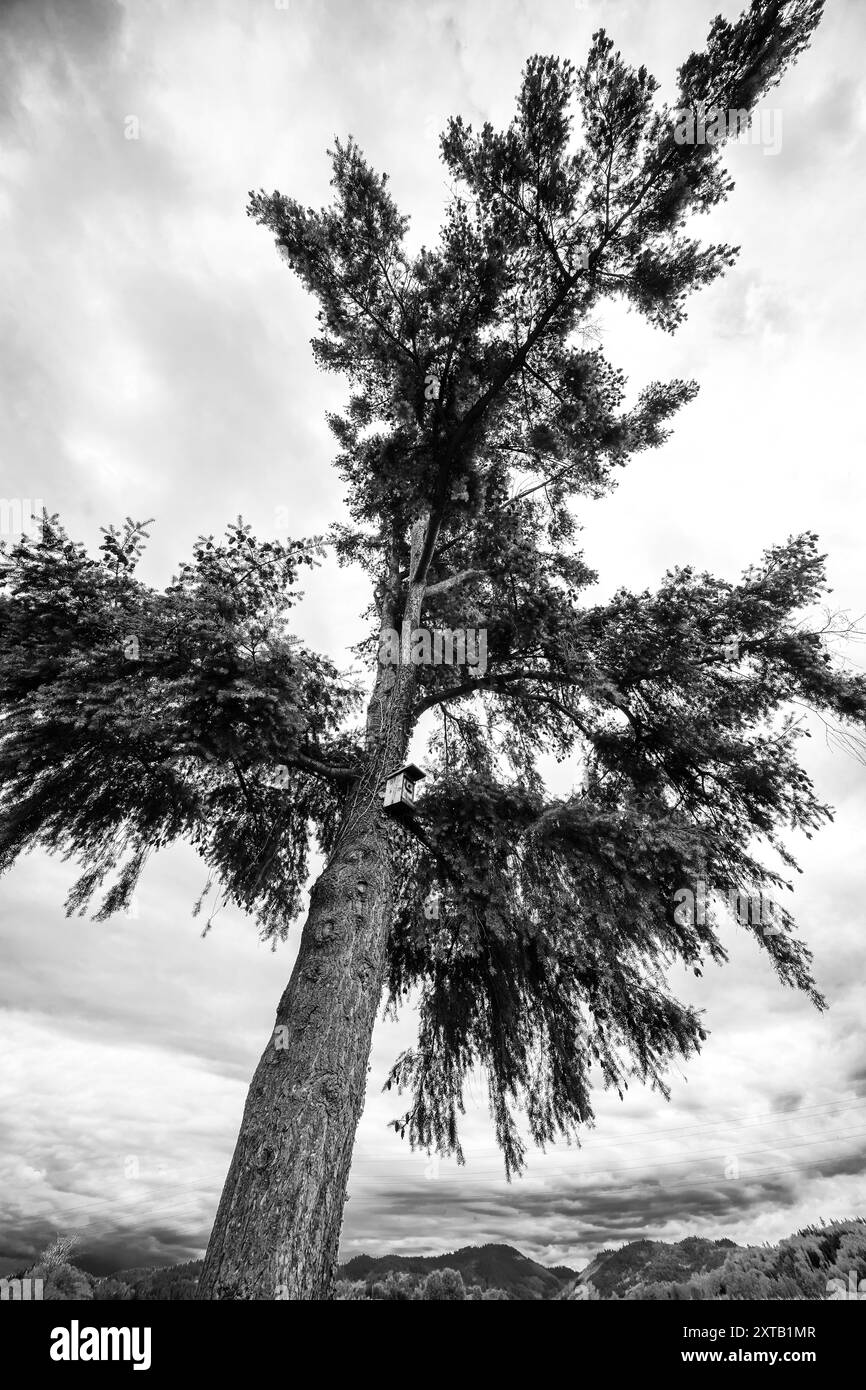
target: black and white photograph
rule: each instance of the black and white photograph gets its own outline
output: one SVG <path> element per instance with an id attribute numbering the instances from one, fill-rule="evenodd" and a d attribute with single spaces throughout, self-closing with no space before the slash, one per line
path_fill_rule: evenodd
<path id="1" fill-rule="evenodd" d="M 567 1314 L 569 1337 L 589 1318 L 628 1336 L 673 1302 L 665 1361 L 823 1362 L 817 1304 L 866 1302 L 866 602 L 863 371 L 866 360 L 866 3 L 842 0 L 0 0 L 0 462 L 0 1328 L 23 1337 L 25 1365 L 115 1360 L 154 1374 L 167 1302 L 550 1301 L 617 1305 Z M 286 1325 L 286 1308 L 245 1314 L 245 1327 Z M 852 1338 L 860 1315 L 828 1310 Z"/>

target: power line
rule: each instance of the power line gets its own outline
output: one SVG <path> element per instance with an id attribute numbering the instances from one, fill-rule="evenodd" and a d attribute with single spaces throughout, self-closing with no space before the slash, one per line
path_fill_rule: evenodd
<path id="1" fill-rule="evenodd" d="M 649 1168 L 664 1168 L 773 1151 L 769 1146 L 736 1153 L 691 1153 L 682 1158 L 656 1162 L 650 1158 L 638 1164 L 621 1165 L 580 1172 L 572 1165 L 559 1165 L 538 1170 L 543 1179 L 555 1176 L 586 1178 L 600 1175 L 610 1175 Z M 802 1107 L 794 1111 L 766 1112 L 768 1119 L 757 1119 L 738 1125 L 737 1129 L 761 1128 L 776 1118 L 790 1120 L 799 1116 L 810 1116 L 841 1108 L 843 1113 L 865 1107 L 866 1101 L 853 1102 L 833 1102 L 814 1107 Z M 353 1160 L 352 1167 L 382 1165 L 412 1164 L 417 1166 L 421 1159 L 429 1161 L 426 1153 L 417 1151 L 391 1156 L 357 1154 Z M 693 1126 L 644 1132 L 636 1136 L 637 1140 L 699 1132 L 730 1125 L 731 1121 L 721 1120 Z M 866 1135 L 866 1130 L 849 1130 L 823 1138 L 802 1138 L 786 1141 L 786 1148 L 797 1148 Z M 151 1202 L 156 1210 L 168 1210 L 180 1198 L 174 1197 L 165 1205 L 154 1201 L 154 1193 L 145 1191 L 123 1202 L 123 1210 L 134 1204 Z M 117 1208 L 117 1198 L 91 1197 L 81 1194 L 68 1194 L 95 1205 L 84 1216 L 97 1215 L 101 1209 Z M 493 1167 L 474 1164 L 467 1165 L 461 1180 L 465 1183 L 483 1179 L 488 1181 Z M 607 1143 L 581 1145 L 575 1152 L 575 1157 L 590 1150 L 616 1147 L 615 1140 Z M 171 1189 L 176 1193 L 191 1194 L 202 1190 L 199 1183 Z M 495 1181 L 504 1181 L 497 1165 Z"/>
<path id="2" fill-rule="evenodd" d="M 718 1153 L 700 1153 L 687 1155 L 682 1158 L 654 1163 L 650 1161 L 580 1172 L 562 1168 L 548 1170 L 544 1177 L 576 1177 L 582 1183 L 587 1179 L 597 1178 L 612 1179 L 623 1173 L 649 1170 L 646 1181 L 650 1181 L 654 1170 L 692 1164 L 697 1165 L 733 1157 L 737 1160 L 758 1154 L 773 1153 L 773 1148 L 758 1148 L 734 1154 Z M 200 1205 L 178 1195 L 166 1202 L 155 1201 L 152 1193 L 144 1192 L 133 1198 L 133 1203 L 150 1203 L 155 1213 L 173 1211 L 181 1203 L 181 1210 L 194 1210 Z M 792 1141 L 785 1146 L 790 1149 L 832 1143 L 847 1138 L 858 1138 L 866 1136 L 866 1130 L 847 1130 L 822 1138 L 805 1138 Z M 98 1208 L 84 1213 L 85 1219 L 99 1214 L 99 1209 L 118 1208 L 116 1216 L 127 1214 L 134 1216 L 140 1215 L 140 1209 L 129 1213 L 130 1202 L 119 1204 L 110 1198 L 86 1199 L 96 1201 Z M 462 1186 L 472 1186 L 481 1181 L 490 1181 L 489 1170 L 476 1169 L 466 1171 L 461 1177 Z M 702 1182 L 686 1181 L 672 1186 L 703 1186 Z M 719 1181 L 737 1181 L 741 1175 L 736 1178 L 711 1179 L 709 1185 Z M 789 1166 L 785 1171 L 798 1171 L 798 1164 Z M 407 1155 L 404 1162 L 414 1162 L 414 1156 Z M 806 1165 L 819 1160 L 806 1158 Z M 198 1189 L 183 1188 L 184 1194 Z M 500 1177 L 494 1181 L 505 1181 Z"/>
<path id="3" fill-rule="evenodd" d="M 834 1102 L 814 1107 L 804 1107 L 790 1111 L 766 1112 L 767 1119 L 754 1118 L 748 1122 L 738 1123 L 734 1120 L 729 1119 L 670 1129 L 639 1131 L 620 1140 L 603 1141 L 599 1143 L 583 1142 L 574 1148 L 582 1153 L 594 1148 L 608 1148 L 618 1144 L 639 1142 L 646 1138 L 658 1136 L 662 1138 L 712 1129 L 734 1126 L 738 1129 L 763 1127 L 774 1119 L 790 1120 L 798 1116 L 811 1116 L 821 1114 L 829 1109 L 853 1110 L 866 1106 L 866 1099 L 852 1102 Z M 353 1159 L 353 1165 L 358 1162 L 384 1162 L 395 1161 L 383 1155 L 377 1157 L 357 1154 Z"/>

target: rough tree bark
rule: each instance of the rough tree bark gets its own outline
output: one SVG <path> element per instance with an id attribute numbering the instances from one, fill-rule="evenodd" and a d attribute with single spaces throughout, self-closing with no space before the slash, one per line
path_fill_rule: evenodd
<path id="1" fill-rule="evenodd" d="M 312 894 L 296 963 L 277 1010 L 274 1030 L 254 1074 L 202 1271 L 198 1295 L 202 1299 L 321 1299 L 331 1296 L 355 1132 L 363 1108 L 373 1029 L 384 982 L 392 907 L 392 872 L 387 819 L 382 809 L 381 780 L 404 760 L 411 730 L 411 708 L 415 687 L 413 667 L 380 668 L 367 716 L 366 763 L 348 796 L 337 841 Z M 415 625 L 420 615 L 424 584 L 411 584 L 402 617 Z M 381 600 L 381 627 L 393 626 L 397 576 L 392 572 L 392 582 Z M 412 530 L 412 565 L 414 569 L 424 532 L 424 518 Z"/>

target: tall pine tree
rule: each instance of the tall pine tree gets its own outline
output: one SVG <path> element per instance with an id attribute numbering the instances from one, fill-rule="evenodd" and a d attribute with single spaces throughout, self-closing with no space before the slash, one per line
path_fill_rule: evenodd
<path id="1" fill-rule="evenodd" d="M 332 418 L 349 512 L 330 537 L 341 560 L 364 566 L 373 595 L 364 642 L 373 688 L 359 720 L 360 690 L 292 636 L 287 620 L 302 569 L 317 562 L 318 542 L 259 543 L 239 520 L 222 543 L 204 537 L 165 593 L 150 590 L 135 577 L 145 525 L 110 528 L 93 559 L 52 518 L 5 553 L 0 654 L 0 869 L 34 846 L 76 857 L 87 865 L 68 902 L 79 911 L 100 893 L 99 917 L 124 907 L 150 853 L 182 836 L 197 846 L 220 892 L 281 939 L 299 912 L 313 840 L 324 853 L 292 974 L 254 1077 L 201 1278 L 203 1298 L 325 1297 L 332 1283 L 354 1136 L 364 1099 L 372 1029 L 381 998 L 421 1000 L 417 1045 L 397 1060 L 388 1083 L 404 1093 L 393 1124 L 413 1144 L 459 1153 L 458 1116 L 468 1071 L 484 1066 L 495 1128 L 509 1173 L 524 1161 L 518 1114 L 537 1143 L 577 1133 L 592 1117 L 592 1081 L 623 1089 L 632 1076 L 663 1089 L 667 1063 L 699 1048 L 701 1017 L 669 992 L 667 967 L 726 958 L 713 914 L 678 912 L 675 894 L 700 871 L 709 883 L 770 891 L 782 883 L 765 850 L 794 868 L 784 830 L 813 830 L 829 815 L 797 761 L 797 703 L 858 726 L 866 713 L 865 683 L 834 667 L 810 610 L 825 584 L 815 535 L 774 546 L 735 585 L 683 568 L 668 574 L 660 590 L 588 602 L 593 576 L 576 547 L 575 500 L 601 497 L 633 454 L 662 444 L 671 416 L 696 394 L 693 382 L 647 383 L 633 409 L 623 408 L 625 381 L 586 331 L 599 301 L 620 295 L 662 331 L 677 329 L 689 294 L 724 273 L 736 251 L 692 239 L 685 225 L 729 193 L 719 142 L 683 143 L 647 69 L 631 69 L 599 30 L 583 67 L 545 56 L 528 61 L 510 127 L 474 131 L 457 117 L 445 129 L 440 150 L 454 188 L 437 245 L 408 254 L 405 218 L 351 139 L 333 151 L 333 205 L 317 213 L 276 192 L 251 194 L 249 209 L 320 304 L 316 360 L 352 384 L 345 412 Z M 680 67 L 677 105 L 751 111 L 806 46 L 821 14 L 821 0 L 755 0 L 737 22 L 713 21 L 705 49 Z M 486 664 L 391 664 L 389 632 L 487 629 Z M 421 716 L 432 727 L 423 800 L 399 822 L 383 805 L 383 781 L 404 762 Z M 752 929 L 783 982 L 822 1002 L 788 913 Z M 583 772 L 574 794 L 554 800 L 545 790 L 538 757 L 551 753 Z"/>

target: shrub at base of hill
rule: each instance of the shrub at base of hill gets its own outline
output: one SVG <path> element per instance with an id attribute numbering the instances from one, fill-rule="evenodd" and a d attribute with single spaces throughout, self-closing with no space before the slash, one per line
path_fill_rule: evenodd
<path id="1" fill-rule="evenodd" d="M 97 1281 L 88 1273 L 69 1263 L 46 1264 L 40 1263 L 26 1270 L 26 1278 L 43 1281 L 42 1300 L 47 1301 L 75 1301 L 92 1300 L 94 1296 L 94 1286 Z"/>
<path id="2" fill-rule="evenodd" d="M 465 1284 L 460 1272 L 450 1268 L 432 1270 L 424 1277 L 405 1272 L 390 1271 L 384 1278 L 360 1280 L 342 1280 L 337 1283 L 335 1297 L 339 1301 L 358 1300 L 389 1301 L 466 1301 L 509 1300 L 509 1295 L 505 1290 Z"/>

